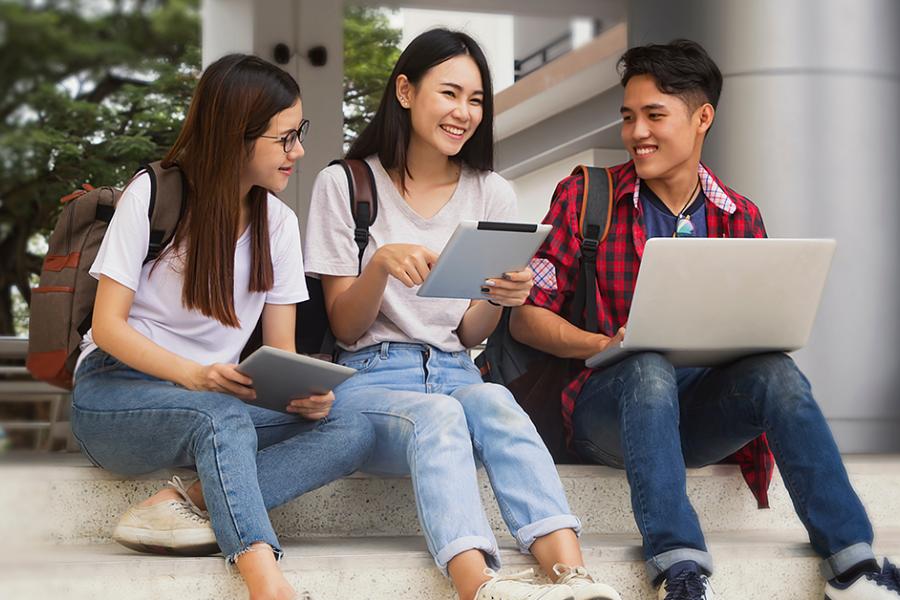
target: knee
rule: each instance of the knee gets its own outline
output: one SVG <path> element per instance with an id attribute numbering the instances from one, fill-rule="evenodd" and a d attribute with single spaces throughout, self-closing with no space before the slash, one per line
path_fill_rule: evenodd
<path id="1" fill-rule="evenodd" d="M 195 431 L 195 443 L 211 442 L 236 444 L 248 446 L 255 450 L 257 442 L 257 437 L 254 424 L 243 402 L 233 397 L 224 394 L 208 393 L 212 398 L 198 398 L 198 406 Z M 201 400 L 211 400 L 205 403 Z"/>
<path id="2" fill-rule="evenodd" d="M 814 404 L 808 379 L 803 374 L 791 357 L 783 353 L 769 353 L 748 357 L 740 361 L 739 367 L 745 369 L 755 390 L 753 395 L 757 401 L 768 404 L 782 413 L 795 413 Z"/>
<path id="3" fill-rule="evenodd" d="M 670 362 L 661 354 L 653 352 L 643 352 L 623 361 L 621 368 L 622 372 L 620 376 L 623 388 L 620 397 L 622 403 L 628 402 L 636 404 L 643 408 L 668 408 L 677 407 L 678 397 L 678 386 L 674 368 Z"/>
<path id="4" fill-rule="evenodd" d="M 430 394 L 414 403 L 412 417 L 415 423 L 415 436 L 420 439 L 435 436 L 442 440 L 453 438 L 468 438 L 468 425 L 463 408 L 456 398 L 450 396 L 437 394 Z"/>
<path id="5" fill-rule="evenodd" d="M 339 459 L 346 463 L 345 472 L 350 473 L 359 468 L 368 458 L 375 446 L 375 434 L 374 427 L 369 419 L 361 413 L 346 413 L 329 417 L 326 422 L 326 426 L 340 437 L 340 442 L 337 446 L 337 451 L 341 453 Z"/>

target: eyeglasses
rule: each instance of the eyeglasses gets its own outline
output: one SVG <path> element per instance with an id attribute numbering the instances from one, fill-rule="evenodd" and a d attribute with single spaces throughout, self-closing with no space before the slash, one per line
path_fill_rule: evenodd
<path id="1" fill-rule="evenodd" d="M 302 144 L 308 131 L 310 123 L 308 119 L 303 119 L 297 129 L 291 130 L 283 137 L 274 136 L 260 135 L 261 138 L 274 139 L 282 142 L 284 152 L 289 154 L 298 142 Z"/>

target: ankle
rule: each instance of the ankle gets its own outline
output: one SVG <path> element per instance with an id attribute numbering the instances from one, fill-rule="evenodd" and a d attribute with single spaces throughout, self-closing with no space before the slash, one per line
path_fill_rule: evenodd
<path id="1" fill-rule="evenodd" d="M 881 569 L 877 561 L 873 559 L 869 559 L 856 564 L 842 573 L 833 577 L 836 581 L 842 584 L 850 583 L 864 573 L 877 573 L 881 571 Z"/>
<path id="2" fill-rule="evenodd" d="M 138 504 L 139 507 L 147 507 L 171 500 L 181 501 L 182 499 L 180 495 L 176 490 L 169 488 L 165 488 L 160 490 L 150 497 Z"/>
<path id="3" fill-rule="evenodd" d="M 201 484 L 198 478 L 186 491 L 189 497 L 200 510 L 206 511 L 207 509 L 204 498 Z"/>

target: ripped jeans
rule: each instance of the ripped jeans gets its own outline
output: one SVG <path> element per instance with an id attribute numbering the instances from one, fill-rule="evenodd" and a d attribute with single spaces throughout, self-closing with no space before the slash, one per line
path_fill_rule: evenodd
<path id="1" fill-rule="evenodd" d="M 223 554 L 231 564 L 255 542 L 269 543 L 279 559 L 282 553 L 266 511 L 356 470 L 369 453 L 374 439 L 371 425 L 365 417 L 353 414 L 312 422 L 296 416 L 255 407 L 227 394 L 191 391 L 173 383 L 139 372 L 98 349 L 85 357 L 76 374 L 71 422 L 74 434 L 84 452 L 95 465 L 129 476 L 176 467 L 196 467 L 213 529 Z"/>

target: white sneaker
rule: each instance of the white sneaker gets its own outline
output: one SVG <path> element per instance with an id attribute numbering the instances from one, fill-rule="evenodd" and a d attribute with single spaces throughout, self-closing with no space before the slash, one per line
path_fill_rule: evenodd
<path id="1" fill-rule="evenodd" d="M 558 577 L 557 584 L 570 586 L 576 600 L 621 600 L 620 594 L 610 586 L 602 583 L 596 582 L 584 566 L 572 567 L 559 563 L 553 566 L 553 573 Z"/>
<path id="2" fill-rule="evenodd" d="M 885 558 L 880 573 L 862 573 L 850 583 L 842 584 L 833 580 L 826 582 L 825 589 L 825 600 L 900 600 L 900 570 Z"/>
<path id="3" fill-rule="evenodd" d="M 135 551 L 161 554 L 173 554 L 189 556 L 203 556 L 218 553 L 219 549 L 207 512 L 200 509 L 191 501 L 181 480 L 175 475 L 167 485 L 179 492 L 183 500 L 168 500 L 147 507 L 133 506 L 122 516 L 113 532 L 113 540 Z"/>
<path id="4" fill-rule="evenodd" d="M 658 600 L 715 600 L 715 596 L 708 577 L 694 570 L 685 570 L 678 574 L 672 581 L 664 580 L 658 589 Z"/>
<path id="5" fill-rule="evenodd" d="M 475 596 L 475 600 L 576 600 L 570 587 L 565 585 L 541 585 L 533 583 L 534 579 L 534 572 L 532 568 L 515 574 L 502 576 L 487 567 L 483 572 L 491 578 L 479 587 Z"/>

